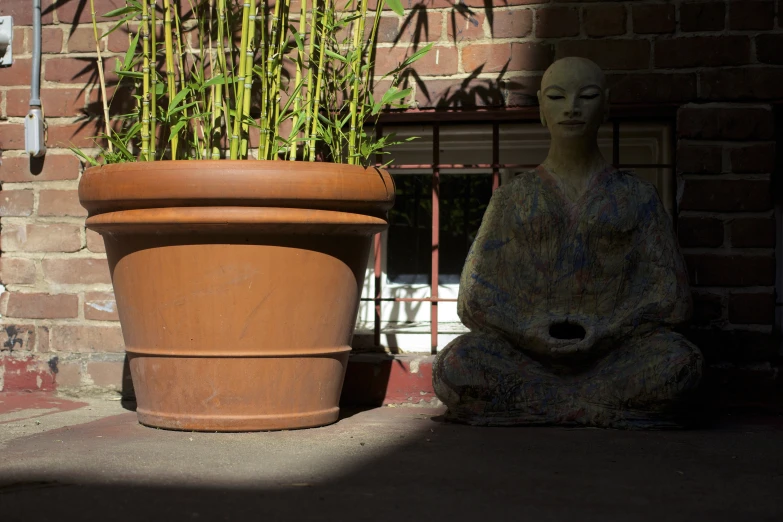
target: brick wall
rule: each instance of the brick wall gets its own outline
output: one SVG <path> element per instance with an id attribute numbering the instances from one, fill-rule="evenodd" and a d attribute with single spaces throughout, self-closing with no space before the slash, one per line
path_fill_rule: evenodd
<path id="1" fill-rule="evenodd" d="M 411 2 L 405 21 L 384 12 L 377 59 L 379 71 L 397 62 L 420 42 L 435 42 L 435 48 L 406 80 L 413 87 L 412 100 L 421 108 L 519 107 L 533 105 L 543 70 L 556 58 L 573 55 L 590 57 L 608 72 L 613 104 L 677 106 L 678 230 L 692 280 L 697 313 L 687 333 L 698 342 L 714 368 L 740 368 L 774 386 L 779 352 L 773 332 L 776 236 L 772 190 L 777 128 L 772 106 L 783 99 L 783 1 L 757 0 L 673 1 L 656 0 L 610 1 L 502 0 L 487 8 L 485 0 Z M 94 133 L 99 97 L 90 80 L 95 55 L 84 0 L 44 1 L 43 94 L 49 128 L 47 157 L 43 164 L 31 167 L 20 149 L 23 142 L 21 117 L 25 114 L 32 34 L 27 0 L 3 0 L 0 13 L 15 15 L 17 63 L 10 69 L 0 70 L 1 233 L 0 279 L 6 290 L 0 299 L 3 329 L 0 345 L 7 361 L 4 386 L 120 388 L 122 369 L 122 343 L 100 239 L 83 228 L 83 215 L 75 193 L 81 166 L 65 145 L 89 146 L 88 136 Z M 102 45 L 109 55 L 122 53 L 125 40 L 119 32 Z M 97 12 L 107 12 L 121 0 L 96 0 Z"/>

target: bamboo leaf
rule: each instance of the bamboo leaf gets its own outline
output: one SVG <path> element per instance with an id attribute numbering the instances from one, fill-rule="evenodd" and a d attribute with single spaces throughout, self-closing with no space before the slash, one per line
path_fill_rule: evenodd
<path id="1" fill-rule="evenodd" d="M 328 49 L 324 48 L 323 51 L 326 55 L 338 60 L 346 64 L 350 63 L 349 62 L 347 58 L 340 55 Z"/>
<path id="2" fill-rule="evenodd" d="M 108 12 L 102 15 L 103 17 L 110 18 L 125 14 L 131 13 L 135 14 L 141 11 L 140 7 L 128 5 Z"/>
<path id="3" fill-rule="evenodd" d="M 177 106 L 190 92 L 189 88 L 185 87 L 175 95 L 169 106 L 169 113 L 172 113 Z"/>
<path id="4" fill-rule="evenodd" d="M 97 161 L 96 161 L 92 158 L 88 156 L 83 152 L 79 149 L 75 147 L 69 147 L 72 152 L 73 152 L 92 166 L 97 166 L 99 165 Z"/>
<path id="5" fill-rule="evenodd" d="M 404 16 L 404 9 L 401 0 L 386 0 L 386 2 L 393 11 L 399 16 Z"/>
<path id="6" fill-rule="evenodd" d="M 128 70 L 132 66 L 134 54 L 138 43 L 140 32 L 139 30 L 134 37 L 125 55 L 122 66 L 122 70 Z"/>

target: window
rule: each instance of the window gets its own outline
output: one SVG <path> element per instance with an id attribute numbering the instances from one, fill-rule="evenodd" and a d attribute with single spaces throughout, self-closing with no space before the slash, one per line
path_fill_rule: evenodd
<path id="1" fill-rule="evenodd" d="M 373 346 L 380 335 L 380 344 L 394 351 L 431 353 L 468 329 L 459 322 L 456 303 L 461 270 L 471 244 L 476 235 L 495 184 L 506 182 L 518 172 L 538 165 L 545 159 L 549 146 L 548 131 L 536 121 L 518 122 L 385 125 L 381 132 L 395 134 L 401 141 L 415 135 L 418 139 L 393 147 L 381 161 L 394 160 L 391 172 L 395 180 L 397 199 L 390 216 L 390 227 L 375 243 L 380 246 L 380 271 L 376 280 L 374 253 L 369 260 L 354 346 L 360 349 Z M 607 159 L 622 168 L 631 167 L 638 176 L 655 184 L 667 211 L 673 216 L 675 186 L 672 172 L 671 127 L 668 122 L 614 122 L 604 125 L 599 132 L 599 146 Z M 380 301 L 375 299 L 376 283 L 381 287 Z M 433 198 L 433 177 L 438 185 L 437 197 Z M 433 242 L 433 223 L 437 229 L 437 241 Z M 432 314 L 437 316 L 436 325 L 431 322 Z M 437 272 L 437 286 L 431 283 Z M 439 210 L 433 220 L 433 207 Z"/>

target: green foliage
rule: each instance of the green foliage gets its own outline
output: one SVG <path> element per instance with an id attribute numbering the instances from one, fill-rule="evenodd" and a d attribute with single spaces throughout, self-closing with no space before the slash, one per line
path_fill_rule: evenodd
<path id="1" fill-rule="evenodd" d="M 136 103 L 135 112 L 114 117 L 102 138 L 108 145 L 100 155 L 104 163 L 169 159 L 246 158 L 345 162 L 351 164 L 371 164 L 388 147 L 398 143 L 392 135 L 379 138 L 365 131 L 365 125 L 375 122 L 383 108 L 406 108 L 411 91 L 397 86 L 404 70 L 430 50 L 431 45 L 417 51 L 385 76 L 392 85 L 378 100 L 373 99 L 372 90 L 375 41 L 381 17 L 374 16 L 372 29 L 365 31 L 369 0 L 350 0 L 343 6 L 334 5 L 340 0 L 302 0 L 300 13 L 290 12 L 290 0 L 189 0 L 190 15 L 183 20 L 181 0 L 164 0 L 161 7 L 156 0 L 126 0 L 126 5 L 103 15 L 117 21 L 106 34 L 123 27 L 137 27 L 124 58 L 115 62 L 120 83 L 131 91 Z M 386 3 L 398 16 L 404 15 L 401 0 L 378 0 L 378 14 Z M 89 156 L 82 151 L 74 151 L 85 160 Z M 104 100 L 104 114 L 109 114 L 108 102 Z M 196 31 L 196 40 L 191 39 L 189 31 Z M 163 39 L 156 36 L 162 28 Z"/>

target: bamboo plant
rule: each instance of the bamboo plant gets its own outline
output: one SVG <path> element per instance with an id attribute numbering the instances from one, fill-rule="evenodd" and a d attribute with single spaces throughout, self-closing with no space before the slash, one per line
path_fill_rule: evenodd
<path id="1" fill-rule="evenodd" d="M 108 122 L 109 102 L 103 94 L 106 133 L 100 136 L 109 143 L 100 156 L 107 163 L 172 159 L 243 159 L 328 161 L 367 165 L 382 150 L 395 142 L 393 136 L 376 137 L 364 127 L 374 122 L 384 107 L 405 108 L 411 90 L 399 87 L 401 73 L 430 49 L 430 45 L 417 50 L 386 75 L 392 85 L 379 98 L 372 95 L 374 49 L 383 7 L 387 4 L 398 17 L 403 15 L 401 0 L 377 0 L 372 25 L 368 27 L 369 0 L 312 0 L 301 0 L 298 9 L 288 0 L 189 0 L 185 7 L 180 0 L 127 0 L 126 5 L 104 15 L 117 21 L 107 33 L 120 29 L 130 31 L 129 47 L 124 57 L 116 62 L 120 84 L 130 88 L 136 101 L 135 109 Z M 105 94 L 103 63 L 98 45 L 98 64 L 101 88 Z M 84 159 L 94 165 L 99 163 L 84 152 L 75 150 Z M 97 41 L 99 32 L 93 7 L 93 26 Z"/>

